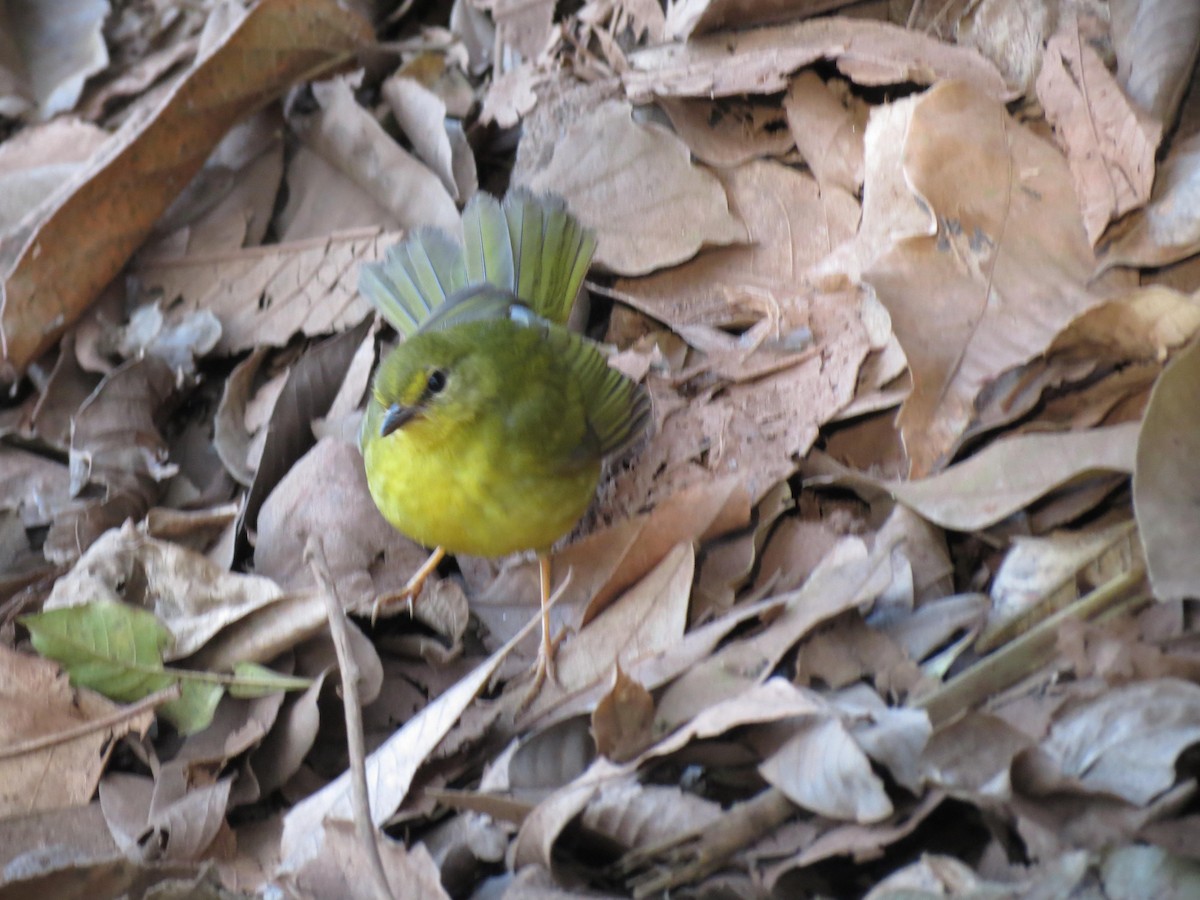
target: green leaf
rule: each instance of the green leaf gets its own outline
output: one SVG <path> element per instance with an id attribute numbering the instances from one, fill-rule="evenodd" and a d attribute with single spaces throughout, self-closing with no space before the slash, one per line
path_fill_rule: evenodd
<path id="1" fill-rule="evenodd" d="M 234 665 L 234 677 L 227 682 L 230 695 L 239 698 L 253 698 L 265 696 L 279 691 L 296 690 L 306 690 L 312 683 L 311 679 L 283 675 L 268 668 L 252 662 L 243 662 Z"/>
<path id="2" fill-rule="evenodd" d="M 288 677 L 253 663 L 238 663 L 235 676 L 168 668 L 163 663 L 163 651 L 173 645 L 173 637 L 152 613 L 137 607 L 106 601 L 48 611 L 20 618 L 21 623 L 29 630 L 34 648 L 42 655 L 63 665 L 73 684 L 92 689 L 116 701 L 133 702 L 178 683 L 182 696 L 160 707 L 162 714 L 184 734 L 193 734 L 209 726 L 218 703 L 228 684 L 232 696 L 244 698 L 263 696 L 281 690 L 305 689 L 311 683 L 306 679 Z"/>
<path id="3" fill-rule="evenodd" d="M 106 601 L 47 611 L 39 614 L 22 617 L 20 621 L 29 630 L 34 648 L 42 655 L 61 663 L 75 684 L 93 689 L 114 700 L 132 702 L 170 686 L 176 679 L 164 671 L 162 652 L 174 643 L 170 633 L 150 612 L 120 603 Z"/>

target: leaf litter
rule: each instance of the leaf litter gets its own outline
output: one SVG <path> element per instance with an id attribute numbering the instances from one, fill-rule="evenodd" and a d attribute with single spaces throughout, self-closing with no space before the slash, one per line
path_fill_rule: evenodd
<path id="1" fill-rule="evenodd" d="M 586 1 L 569 13 L 551 3 L 457 2 L 449 16 L 400 4 L 265 0 L 246 11 L 212 4 L 131 4 L 54 31 L 43 17 L 15 16 L 17 56 L 0 55 L 0 318 L 6 398 L 0 414 L 0 550 L 4 612 L 3 889 L 29 893 L 89 877 L 131 892 L 202 882 L 232 895 L 361 896 L 385 882 L 396 896 L 846 896 L 1066 896 L 1100 883 L 1108 896 L 1187 896 L 1200 877 L 1193 749 L 1199 744 L 1194 444 L 1200 276 L 1193 184 L 1200 116 L 1195 67 L 1200 19 L 1184 0 L 866 6 L 842 17 L 831 3 Z M 457 558 L 434 574 L 411 610 L 375 605 L 400 594 L 425 552 L 383 521 L 368 494 L 354 437 L 373 362 L 394 339 L 356 293 L 357 271 L 414 227 L 451 228 L 474 191 L 515 185 L 558 193 L 600 240 L 581 324 L 613 347 L 612 362 L 651 390 L 654 435 L 611 466 L 585 522 L 553 551 L 558 677 L 530 693 L 538 592 L 534 561 Z M 367 805 L 355 800 L 338 677 L 354 676 L 363 708 Z M 350 617 L 346 648 L 330 643 L 326 593 Z M 57 41 L 61 72 L 19 49 Z M 38 853 L 35 834 L 57 834 L 57 852 Z"/>

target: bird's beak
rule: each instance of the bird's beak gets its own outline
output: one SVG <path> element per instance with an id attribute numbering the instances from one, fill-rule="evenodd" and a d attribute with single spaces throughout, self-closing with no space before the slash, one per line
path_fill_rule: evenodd
<path id="1" fill-rule="evenodd" d="M 393 404 L 386 409 L 380 428 L 380 437 L 386 437 L 399 429 L 417 415 L 418 407 Z"/>

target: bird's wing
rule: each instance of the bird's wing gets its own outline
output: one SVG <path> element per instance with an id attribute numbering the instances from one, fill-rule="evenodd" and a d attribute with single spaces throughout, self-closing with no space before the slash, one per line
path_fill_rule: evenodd
<path id="1" fill-rule="evenodd" d="M 593 437 L 600 456 L 608 456 L 624 450 L 643 435 L 653 418 L 649 393 L 644 387 L 608 365 L 606 357 L 595 343 L 560 326 L 548 324 L 548 340 L 558 345 L 555 349 L 557 359 L 570 370 L 571 376 L 579 386 L 589 430 Z"/>

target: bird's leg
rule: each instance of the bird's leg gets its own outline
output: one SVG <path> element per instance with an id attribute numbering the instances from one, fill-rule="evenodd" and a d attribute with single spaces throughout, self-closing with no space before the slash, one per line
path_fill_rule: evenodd
<path id="1" fill-rule="evenodd" d="M 557 683 L 554 671 L 554 655 L 558 641 L 551 638 L 550 608 L 551 586 L 551 572 L 549 555 L 538 554 L 542 627 L 542 637 L 537 660 L 534 680 L 528 696 L 530 700 L 539 690 L 547 678 Z"/>
<path id="2" fill-rule="evenodd" d="M 384 607 L 393 599 L 406 599 L 410 618 L 413 614 L 413 601 L 420 594 L 427 579 L 435 570 L 445 556 L 445 549 L 439 546 L 434 549 L 428 558 L 410 578 L 400 593 L 387 598 L 377 598 L 373 604 L 371 620 L 373 625 Z"/>

